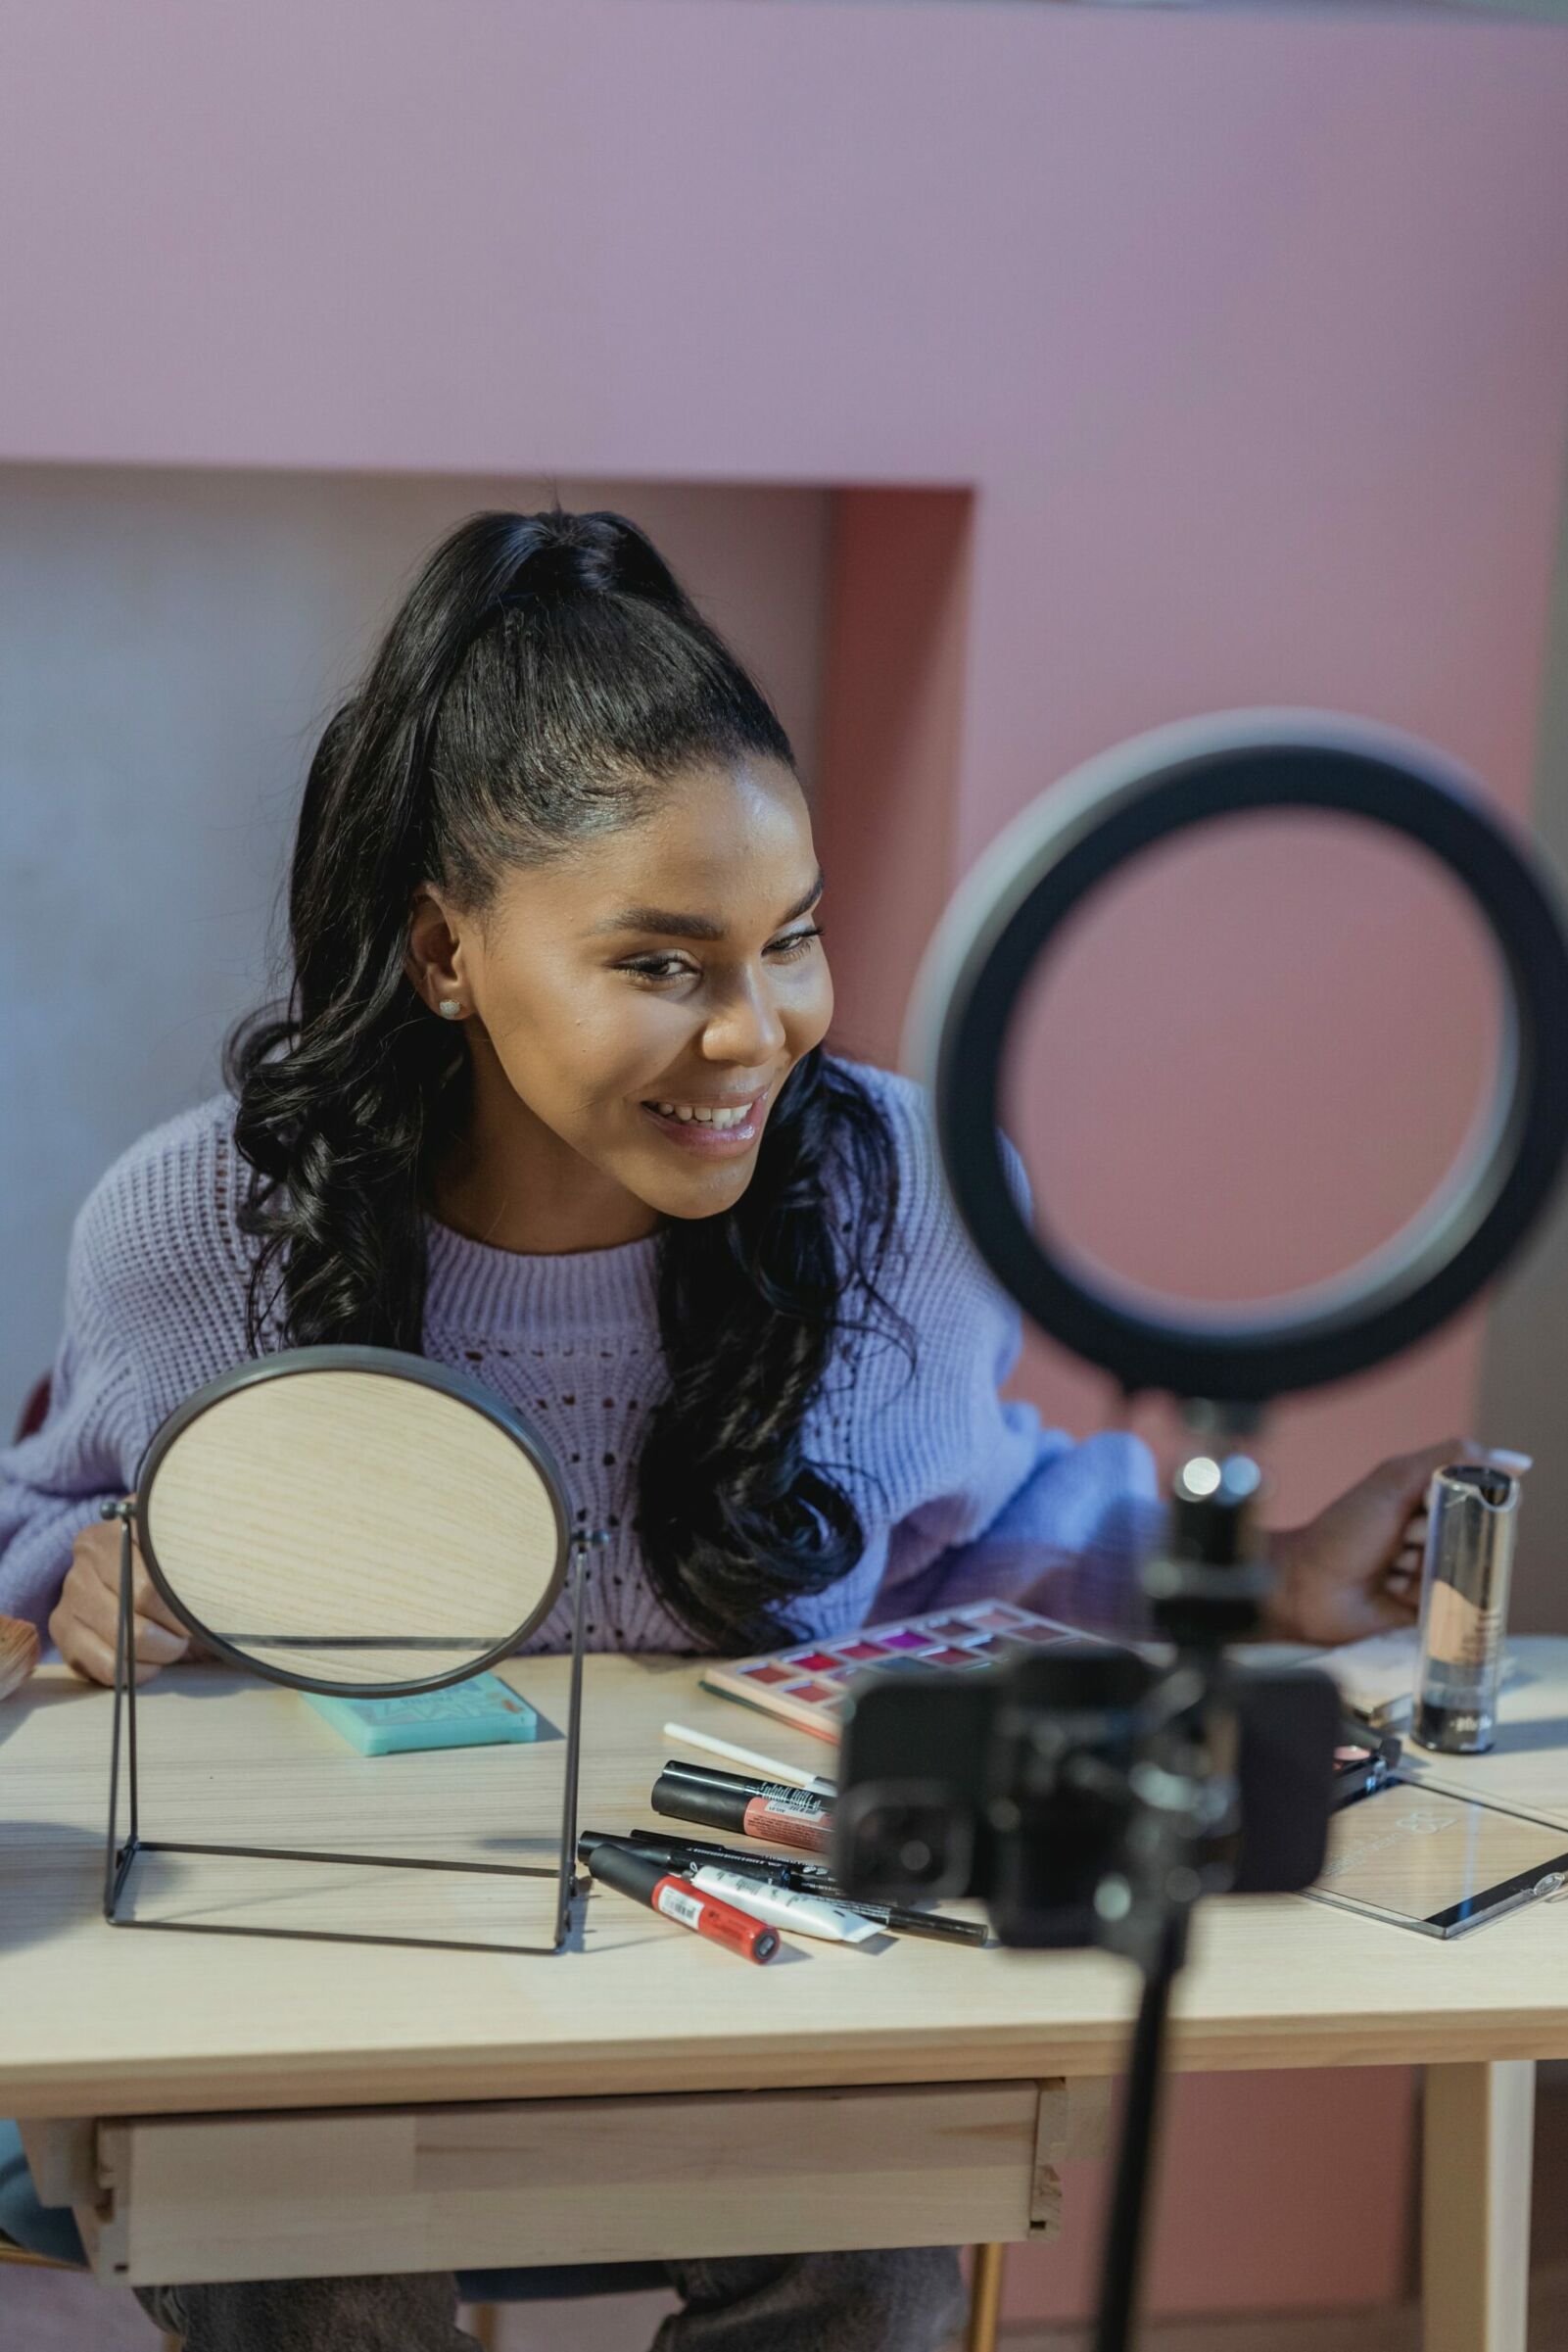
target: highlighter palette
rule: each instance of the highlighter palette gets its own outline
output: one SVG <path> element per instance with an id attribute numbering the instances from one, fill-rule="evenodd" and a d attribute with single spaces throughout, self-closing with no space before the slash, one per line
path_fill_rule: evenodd
<path id="1" fill-rule="evenodd" d="M 896 1673 L 916 1667 L 962 1673 L 1000 1663 L 1041 1645 L 1075 1636 L 1076 1630 L 1005 1602 L 979 1602 L 902 1621 L 878 1623 L 833 1640 L 803 1644 L 766 1656 L 710 1662 L 701 1675 L 702 1686 L 832 1742 L 837 1740 L 850 1681 L 869 1670 Z"/>

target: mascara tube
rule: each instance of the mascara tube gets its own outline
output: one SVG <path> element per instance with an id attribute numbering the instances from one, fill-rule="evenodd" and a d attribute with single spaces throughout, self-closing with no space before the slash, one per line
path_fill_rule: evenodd
<path id="1" fill-rule="evenodd" d="M 1510 1577 L 1521 1489 L 1520 1479 L 1491 1464 L 1458 1463 L 1436 1472 L 1429 1491 L 1429 1522 L 1422 1588 L 1418 1675 L 1410 1736 L 1423 1748 L 1447 1753 L 1481 1753 L 1493 1748 Z"/>

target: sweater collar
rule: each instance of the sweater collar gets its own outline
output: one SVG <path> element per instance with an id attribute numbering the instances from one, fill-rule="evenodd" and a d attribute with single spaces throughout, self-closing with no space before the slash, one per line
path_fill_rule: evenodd
<path id="1" fill-rule="evenodd" d="M 427 1320 L 470 1332 L 508 1332 L 539 1337 L 564 1332 L 610 1337 L 631 1328 L 656 1327 L 658 1234 L 616 1247 L 573 1253 L 523 1254 L 493 1247 L 462 1235 L 426 1215 L 424 1220 L 428 1252 Z"/>

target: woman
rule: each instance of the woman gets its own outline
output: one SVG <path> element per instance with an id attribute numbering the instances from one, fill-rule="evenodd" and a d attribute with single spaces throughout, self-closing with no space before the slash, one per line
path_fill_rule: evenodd
<path id="1" fill-rule="evenodd" d="M 559 1461 L 579 1522 L 608 1529 L 590 1589 L 589 1639 L 599 1648 L 743 1650 L 983 1594 L 1010 1593 L 1105 1628 L 1132 1619 L 1130 1568 L 1158 1513 L 1152 1458 L 1125 1432 L 1073 1444 L 996 1393 L 1018 1354 L 1018 1320 L 979 1267 L 945 1202 L 919 1089 L 824 1052 L 832 1008 L 809 816 L 780 721 L 638 529 L 614 514 L 475 517 L 430 558 L 311 765 L 292 872 L 292 1000 L 242 1028 L 229 1048 L 229 1093 L 146 1137 L 105 1177 L 78 1220 L 49 1421 L 9 1456 L 0 1517 L 0 1608 L 41 1622 L 79 1673 L 112 1679 L 118 1531 L 93 1523 L 100 1499 L 125 1490 L 156 1425 L 191 1389 L 251 1352 L 336 1339 L 421 1351 L 485 1380 L 540 1425 Z M 839 2344 L 922 2352 L 951 2328 L 959 2295 L 953 2255 L 921 2251 L 671 2264 L 687 2307 L 660 2331 L 665 2352 Z M 1278 1633 L 1333 1642 L 1409 1617 L 1408 1538 L 1427 1476 L 1457 1440 L 1381 1469 L 1308 1527 L 1276 1537 Z M 285 2340 L 354 2352 L 458 2345 L 451 2280 L 427 2278 L 170 2290 L 149 2300 L 194 2352 Z M 187 1638 L 142 1576 L 136 1585 L 135 1655 L 141 1680 L 183 1655 Z M 565 1646 L 558 1616 L 533 1646 Z"/>

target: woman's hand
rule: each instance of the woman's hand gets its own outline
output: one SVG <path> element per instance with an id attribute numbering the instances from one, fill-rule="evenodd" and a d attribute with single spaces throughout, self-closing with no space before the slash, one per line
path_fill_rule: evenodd
<path id="1" fill-rule="evenodd" d="M 1417 1614 L 1427 1519 L 1425 1500 L 1431 1476 L 1446 1464 L 1461 1460 L 1488 1462 L 1517 1473 L 1528 1467 L 1530 1458 L 1453 1438 L 1414 1453 L 1386 1461 L 1302 1527 L 1271 1533 L 1267 1540 L 1277 1584 L 1261 1629 L 1264 1638 L 1334 1646 L 1414 1623 Z"/>
<path id="2" fill-rule="evenodd" d="M 113 1685 L 119 1621 L 121 1528 L 112 1521 L 92 1524 L 76 1536 L 71 1560 L 57 1606 L 49 1620 L 49 1634 L 68 1665 L 88 1680 Z M 161 1667 L 184 1656 L 190 1648 L 190 1635 L 155 1589 L 133 1541 L 132 1591 L 132 1639 L 134 1677 L 138 1685 L 150 1679 Z"/>

